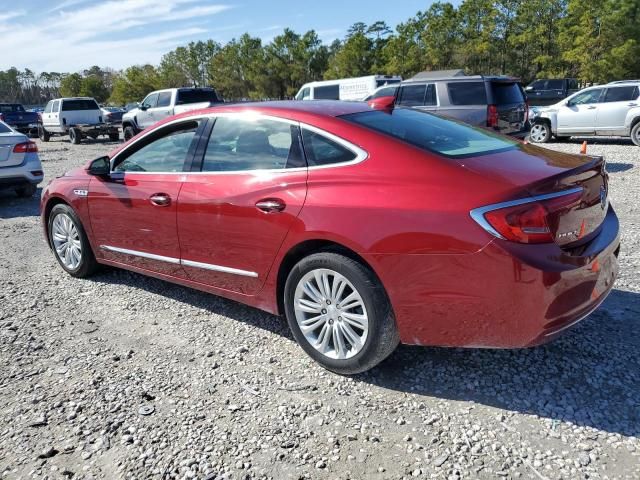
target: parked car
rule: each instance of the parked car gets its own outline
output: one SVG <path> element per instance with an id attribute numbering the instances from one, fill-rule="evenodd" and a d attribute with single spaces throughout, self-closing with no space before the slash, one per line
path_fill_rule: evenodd
<path id="1" fill-rule="evenodd" d="M 230 298 L 275 313 L 285 314 L 295 339 L 310 356 L 329 369 L 346 375 L 370 369 L 391 353 L 398 344 L 509 348 L 535 345 L 551 340 L 594 310 L 607 297 L 616 276 L 620 237 L 617 217 L 607 198 L 607 175 L 603 158 L 552 151 L 414 109 L 404 108 L 373 110 L 365 102 L 291 101 L 232 105 L 186 113 L 157 124 L 109 154 L 53 180 L 43 193 L 41 210 L 48 241 L 60 266 L 72 276 L 87 277 L 101 264 L 124 268 Z"/>
<path id="2" fill-rule="evenodd" d="M 105 106 L 101 108 L 103 115 L 104 122 L 108 124 L 117 126 L 121 125 L 123 116 L 125 112 L 124 110 L 117 107 Z"/>
<path id="3" fill-rule="evenodd" d="M 21 104 L 13 103 L 0 103 L 0 121 L 4 122 L 12 128 L 17 131 L 28 135 L 35 134 L 37 131 L 39 120 L 38 112 L 27 112 Z"/>
<path id="4" fill-rule="evenodd" d="M 141 131 L 157 122 L 176 114 L 212 106 L 221 103 L 221 99 L 213 88 L 174 88 L 151 92 L 141 103 L 139 107 L 129 111 L 123 115 L 122 124 L 125 140 L 128 140 Z"/>
<path id="5" fill-rule="evenodd" d="M 399 84 L 392 84 L 390 85 L 384 85 L 378 88 L 370 95 L 364 98 L 364 101 L 369 101 L 374 99 L 379 98 L 390 96 L 395 96 L 399 86 Z"/>
<path id="6" fill-rule="evenodd" d="M 640 82 L 630 82 L 622 83 L 616 82 L 587 88 L 554 105 L 539 110 L 531 128 L 530 137 L 531 141 L 538 143 L 546 143 L 553 137 L 560 140 L 573 135 L 617 136 L 630 137 L 634 144 L 640 146 Z"/>
<path id="7" fill-rule="evenodd" d="M 466 76 L 462 75 L 446 78 L 434 78 L 403 81 L 397 93 L 396 100 L 397 105 L 410 107 L 457 119 L 476 126 L 488 127 L 498 132 L 518 137 L 525 137 L 528 131 L 527 118 L 528 108 L 523 90 L 517 78 L 498 76 Z"/>
<path id="8" fill-rule="evenodd" d="M 94 98 L 87 97 L 75 97 L 51 100 L 46 106 L 42 116 L 42 123 L 37 130 L 41 141 L 48 142 L 52 135 L 69 135 L 69 139 L 72 144 L 79 144 L 83 138 L 89 137 L 95 139 L 101 135 L 107 135 L 111 141 L 119 140 L 119 132 L 117 127 L 104 122 L 104 115 Z"/>
<path id="9" fill-rule="evenodd" d="M 529 84 L 525 89 L 530 105 L 538 107 L 554 104 L 579 90 L 578 80 L 571 78 L 563 78 L 559 79 L 538 79 Z"/>
<path id="10" fill-rule="evenodd" d="M 379 75 L 370 75 L 370 76 L 311 82 L 302 86 L 294 98 L 298 100 L 334 100 L 361 101 L 373 93 L 378 88 L 382 86 L 401 83 L 402 77 L 398 76 Z"/>
<path id="11" fill-rule="evenodd" d="M 36 192 L 37 186 L 43 179 L 43 172 L 41 163 L 39 158 L 37 145 L 24 134 L 13 129 L 5 123 L 0 120 L 0 189 L 13 189 L 19 197 L 30 197 Z"/>

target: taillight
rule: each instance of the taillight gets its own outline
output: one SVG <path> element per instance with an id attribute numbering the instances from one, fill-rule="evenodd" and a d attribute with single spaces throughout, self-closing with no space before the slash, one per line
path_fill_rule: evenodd
<path id="1" fill-rule="evenodd" d="M 581 201 L 583 189 L 578 187 L 566 191 L 532 197 L 488 206 L 473 210 L 471 214 L 472 218 L 487 231 L 497 237 L 510 241 L 529 244 L 550 243 L 554 241 L 554 234 L 557 230 L 561 216 Z"/>
<path id="2" fill-rule="evenodd" d="M 38 152 L 38 148 L 36 143 L 31 141 L 27 142 L 21 143 L 15 145 L 13 149 L 14 154 L 15 153 L 36 153 Z"/>
<path id="3" fill-rule="evenodd" d="M 496 105 L 488 105 L 487 110 L 487 125 L 488 127 L 497 128 L 498 126 L 498 110 Z"/>
<path id="4" fill-rule="evenodd" d="M 527 100 L 525 103 L 525 116 L 524 121 L 525 125 L 528 121 L 529 115 L 529 104 Z"/>

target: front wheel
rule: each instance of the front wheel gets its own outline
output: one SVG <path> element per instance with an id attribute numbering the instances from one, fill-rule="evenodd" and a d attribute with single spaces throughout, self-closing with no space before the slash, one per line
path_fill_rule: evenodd
<path id="1" fill-rule="evenodd" d="M 540 122 L 534 124 L 531 128 L 529 136 L 530 140 L 535 143 L 546 143 L 550 140 L 551 136 L 551 129 L 549 124 L 545 122 Z"/>
<path id="2" fill-rule="evenodd" d="M 49 240 L 56 259 L 66 272 L 75 277 L 84 278 L 95 272 L 98 266 L 80 219 L 71 207 L 65 204 L 59 204 L 53 207 L 49 217 L 48 226 Z"/>
<path id="3" fill-rule="evenodd" d="M 639 122 L 634 125 L 634 126 L 631 131 L 631 138 L 633 142 L 636 146 L 640 146 L 640 122 Z"/>
<path id="4" fill-rule="evenodd" d="M 357 261 L 334 252 L 322 252 L 305 257 L 291 271 L 285 285 L 285 306 L 288 323 L 295 339 L 308 355 L 327 369 L 340 374 L 355 374 L 371 369 L 391 354 L 399 343 L 399 339 L 392 310 L 387 295 L 372 271 Z"/>
<path id="5" fill-rule="evenodd" d="M 136 134 L 135 129 L 131 126 L 126 126 L 123 131 L 124 140 L 127 141 L 134 137 Z"/>

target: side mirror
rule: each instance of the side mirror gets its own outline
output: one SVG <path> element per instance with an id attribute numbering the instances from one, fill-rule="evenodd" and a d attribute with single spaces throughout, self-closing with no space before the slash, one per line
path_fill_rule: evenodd
<path id="1" fill-rule="evenodd" d="M 149 108 L 148 106 L 143 104 L 138 107 L 140 110 L 145 111 Z"/>
<path id="2" fill-rule="evenodd" d="M 376 110 L 383 110 L 390 111 L 394 109 L 395 103 L 395 96 L 383 96 L 372 99 L 367 102 L 370 108 Z"/>
<path id="3" fill-rule="evenodd" d="M 525 91 L 529 92 L 534 90 L 533 86 L 527 86 L 525 89 Z"/>
<path id="4" fill-rule="evenodd" d="M 110 159 L 107 155 L 96 159 L 91 162 L 87 170 L 88 174 L 95 176 L 108 176 L 110 173 Z"/>

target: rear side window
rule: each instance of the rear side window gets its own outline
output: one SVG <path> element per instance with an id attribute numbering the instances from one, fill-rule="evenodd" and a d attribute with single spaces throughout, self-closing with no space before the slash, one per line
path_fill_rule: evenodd
<path id="1" fill-rule="evenodd" d="M 518 146 L 516 141 L 479 128 L 475 128 L 465 124 L 433 115 L 427 112 L 414 109 L 402 108 L 396 108 L 391 113 L 380 111 L 369 111 L 342 116 L 341 118 L 390 136 L 427 151 L 435 152 L 442 155 L 453 158 L 462 158 L 470 156 L 477 156 L 514 149 Z"/>
<path id="2" fill-rule="evenodd" d="M 432 106 L 437 105 L 437 102 L 434 84 L 422 84 L 420 85 L 406 85 L 401 87 L 397 104 L 405 106 Z"/>
<path id="3" fill-rule="evenodd" d="M 218 103 L 221 101 L 218 96 L 215 90 L 210 88 L 204 89 L 178 89 L 177 95 L 176 104 L 186 104 L 207 102 L 212 103 Z"/>
<path id="4" fill-rule="evenodd" d="M 62 100 L 62 111 L 80 111 L 95 110 L 99 110 L 97 103 L 92 99 L 76 99 L 72 100 Z"/>
<path id="5" fill-rule="evenodd" d="M 494 103 L 500 105 L 507 104 L 524 103 L 525 101 L 522 91 L 519 85 L 515 83 L 492 82 L 491 85 Z"/>
<path id="6" fill-rule="evenodd" d="M 314 99 L 339 100 L 339 84 L 334 85 L 322 86 L 314 88 Z"/>
<path id="7" fill-rule="evenodd" d="M 639 97 L 637 86 L 626 86 L 624 87 L 618 87 L 608 88 L 604 98 L 604 102 L 615 102 L 635 100 Z"/>
<path id="8" fill-rule="evenodd" d="M 562 90 L 564 87 L 564 80 L 560 79 L 557 79 L 553 80 L 548 80 L 546 89 L 551 90 Z"/>
<path id="9" fill-rule="evenodd" d="M 457 82 L 455 83 L 448 83 L 447 85 L 449 92 L 450 101 L 452 105 L 487 105 L 487 100 L 484 82 Z"/>
<path id="10" fill-rule="evenodd" d="M 172 94 L 169 90 L 168 92 L 160 92 L 158 96 L 157 105 L 157 107 L 166 107 L 171 105 L 171 98 Z"/>
<path id="11" fill-rule="evenodd" d="M 321 166 L 349 162 L 355 160 L 357 157 L 356 153 L 344 146 L 320 134 L 302 127 L 302 135 L 307 161 L 309 166 Z"/>

